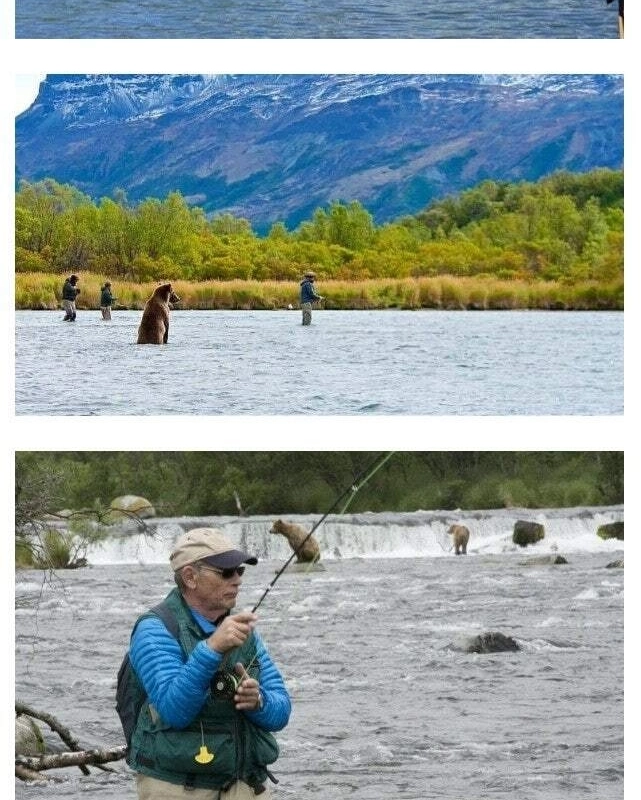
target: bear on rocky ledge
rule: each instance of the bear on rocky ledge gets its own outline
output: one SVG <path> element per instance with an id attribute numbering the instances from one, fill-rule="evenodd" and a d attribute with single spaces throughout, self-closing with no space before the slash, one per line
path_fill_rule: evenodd
<path id="1" fill-rule="evenodd" d="M 288 541 L 293 550 L 297 555 L 297 562 L 317 562 L 320 558 L 320 548 L 313 536 L 309 536 L 308 532 L 301 526 L 278 519 L 273 524 L 270 533 L 283 535 Z"/>

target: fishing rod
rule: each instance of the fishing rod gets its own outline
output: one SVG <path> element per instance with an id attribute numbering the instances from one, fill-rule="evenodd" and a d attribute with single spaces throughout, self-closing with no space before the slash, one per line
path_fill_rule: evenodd
<path id="1" fill-rule="evenodd" d="M 376 474 L 393 455 L 392 451 L 382 456 L 378 456 L 363 470 L 359 473 L 353 483 L 337 498 L 333 504 L 313 526 L 309 532 L 276 574 L 252 609 L 252 614 L 256 611 L 266 598 L 270 591 L 292 562 L 304 545 L 328 516 L 347 498 L 340 512 L 344 512 L 360 489 Z M 214 674 L 212 684 L 212 693 L 219 698 L 232 699 L 238 687 L 249 675 L 249 671 L 257 661 L 260 655 L 257 648 L 248 665 L 239 664 L 242 670 L 240 675 L 233 672 L 227 667 L 228 653 L 224 658 L 220 669 Z"/>
<path id="2" fill-rule="evenodd" d="M 339 513 L 343 513 L 352 501 L 357 493 L 384 465 L 394 454 L 393 451 L 375 459 L 363 470 L 357 476 L 354 482 L 336 499 L 334 503 L 313 526 L 309 532 L 293 552 L 266 588 L 258 601 L 252 609 L 252 613 L 255 613 L 273 587 L 295 558 L 313 534 L 324 521 L 343 501 L 347 496 L 347 501 Z"/>

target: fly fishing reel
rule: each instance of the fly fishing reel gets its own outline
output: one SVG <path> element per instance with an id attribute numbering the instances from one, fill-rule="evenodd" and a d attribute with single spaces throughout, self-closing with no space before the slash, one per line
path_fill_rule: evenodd
<path id="1" fill-rule="evenodd" d="M 215 698 L 231 700 L 233 699 L 240 684 L 242 679 L 231 672 L 227 670 L 218 670 L 214 675 L 212 682 L 212 694 Z"/>

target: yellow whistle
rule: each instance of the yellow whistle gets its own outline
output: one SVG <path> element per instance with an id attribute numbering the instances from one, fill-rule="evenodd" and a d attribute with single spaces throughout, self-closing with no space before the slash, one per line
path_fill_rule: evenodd
<path id="1" fill-rule="evenodd" d="M 206 745 L 201 745 L 199 752 L 194 758 L 195 761 L 201 764 L 205 764 L 209 763 L 214 759 L 214 755 L 209 752 Z"/>

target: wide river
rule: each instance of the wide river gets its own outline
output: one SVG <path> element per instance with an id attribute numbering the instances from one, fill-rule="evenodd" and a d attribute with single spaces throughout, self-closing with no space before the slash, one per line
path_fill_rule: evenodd
<path id="1" fill-rule="evenodd" d="M 366 557 L 323 560 L 325 571 L 285 572 L 259 610 L 259 628 L 289 687 L 293 702 L 292 721 L 278 736 L 282 754 L 274 769 L 279 781 L 274 798 L 342 800 L 427 800 L 623 800 L 623 732 L 624 570 L 606 566 L 624 554 L 595 536 L 566 532 L 557 521 L 554 539 L 569 563 L 554 566 L 525 551 L 482 552 L 484 542 L 473 537 L 470 554 L 459 557 L 442 552 L 439 557 Z M 173 584 L 166 563 L 100 564 L 47 577 L 31 570 L 16 573 L 16 699 L 54 715 L 77 736 L 82 746 L 120 746 L 123 737 L 114 708 L 115 678 L 135 617 L 167 593 Z M 121 760 L 112 765 L 115 772 L 55 770 L 61 781 L 42 787 L 15 782 L 18 800 L 136 799 L 132 773 Z M 246 572 L 238 608 L 251 608 L 282 562 L 268 558 Z M 462 648 L 467 638 L 485 631 L 499 631 L 517 640 L 519 652 L 471 655 Z"/>
<path id="2" fill-rule="evenodd" d="M 402 0 L 377 0 L 359 4 L 351 0 L 242 0 L 226 0 L 213 4 L 207 0 L 189 0 L 179 3 L 162 0 L 72 0 L 50 3 L 39 0 L 15 0 L 16 38 L 203 38 L 222 38 L 413 39 L 458 38 L 611 39 L 618 36 L 616 3 L 607 6 L 606 0 L 537 0 L 530 2 L 515 0 L 469 2 L 465 0 L 425 0 L 419 3 Z"/>
<path id="3" fill-rule="evenodd" d="M 312 326 L 302 327 L 299 311 L 173 311 L 167 346 L 135 345 L 141 311 L 114 312 L 112 322 L 102 322 L 99 312 L 79 312 L 76 323 L 62 322 L 62 312 L 16 312 L 15 407 L 17 415 L 586 415 L 618 415 L 623 413 L 623 312 L 462 311 L 314 311 Z"/>

